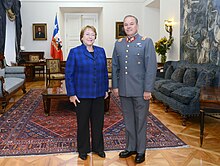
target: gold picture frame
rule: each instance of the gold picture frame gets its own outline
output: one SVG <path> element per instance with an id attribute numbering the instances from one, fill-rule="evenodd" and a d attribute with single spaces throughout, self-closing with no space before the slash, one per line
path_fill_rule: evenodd
<path id="1" fill-rule="evenodd" d="M 117 39 L 125 37 L 126 35 L 124 31 L 123 22 L 116 22 L 116 37 L 115 38 Z"/>
<path id="2" fill-rule="evenodd" d="M 33 40 L 47 40 L 47 24 L 45 23 L 37 23 L 33 24 L 32 29 L 33 27 Z"/>
<path id="3" fill-rule="evenodd" d="M 112 71 L 112 58 L 106 58 L 107 60 L 107 65 L 108 73 L 111 73 Z"/>

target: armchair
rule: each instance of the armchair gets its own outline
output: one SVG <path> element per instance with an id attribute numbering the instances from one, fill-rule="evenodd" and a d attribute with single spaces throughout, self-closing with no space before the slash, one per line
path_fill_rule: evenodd
<path id="1" fill-rule="evenodd" d="M 64 80 L 65 78 L 65 71 L 63 71 L 61 67 L 61 63 L 60 59 L 46 59 L 46 86 L 49 86 L 52 79 L 53 80 Z"/>
<path id="2" fill-rule="evenodd" d="M 18 90 L 22 89 L 23 93 L 26 93 L 25 80 L 26 79 L 25 72 L 25 67 L 23 66 L 10 66 L 12 67 L 7 66 L 4 68 L 0 69 L 0 113 L 3 113 L 9 101 L 13 94 L 15 94 Z"/>
<path id="3" fill-rule="evenodd" d="M 112 58 L 107 58 L 107 65 L 108 75 L 109 83 L 109 87 L 111 87 L 112 83 Z"/>
<path id="4" fill-rule="evenodd" d="M 44 65 L 41 65 L 37 63 L 40 62 L 40 55 L 38 54 L 30 54 L 29 57 L 29 61 L 37 64 L 35 65 L 34 66 L 34 73 L 36 76 L 36 73 L 38 73 L 40 77 L 41 72 L 42 73 L 44 77 Z"/>

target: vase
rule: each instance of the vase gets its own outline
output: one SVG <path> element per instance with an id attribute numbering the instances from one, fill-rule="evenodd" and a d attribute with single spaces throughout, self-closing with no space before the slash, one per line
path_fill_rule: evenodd
<path id="1" fill-rule="evenodd" d="M 161 63 L 165 63 L 166 62 L 166 58 L 167 58 L 165 54 L 163 55 L 161 55 Z"/>

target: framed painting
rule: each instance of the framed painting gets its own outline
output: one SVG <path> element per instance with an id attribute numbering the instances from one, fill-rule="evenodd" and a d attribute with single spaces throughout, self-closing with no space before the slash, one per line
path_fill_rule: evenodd
<path id="1" fill-rule="evenodd" d="M 123 22 L 116 22 L 116 37 L 115 38 L 117 39 L 125 37 L 126 35 L 124 31 Z"/>
<path id="2" fill-rule="evenodd" d="M 47 40 L 47 24 L 43 23 L 39 24 L 35 23 L 37 24 L 33 24 L 32 28 L 33 26 L 33 40 Z"/>
<path id="3" fill-rule="evenodd" d="M 113 72 L 112 71 L 112 58 L 107 58 L 107 68 L 109 73 Z"/>

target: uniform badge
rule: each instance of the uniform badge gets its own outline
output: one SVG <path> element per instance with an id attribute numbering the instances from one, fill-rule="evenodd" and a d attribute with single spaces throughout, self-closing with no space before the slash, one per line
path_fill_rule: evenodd
<path id="1" fill-rule="evenodd" d="M 141 40 L 145 40 L 147 37 L 145 35 L 144 38 L 143 36 Z"/>
<path id="2" fill-rule="evenodd" d="M 141 48 L 142 46 L 142 44 L 140 43 L 136 43 L 136 47 L 137 47 Z"/>
<path id="3" fill-rule="evenodd" d="M 122 42 L 123 38 L 119 38 L 121 39 L 118 39 L 118 42 Z"/>

